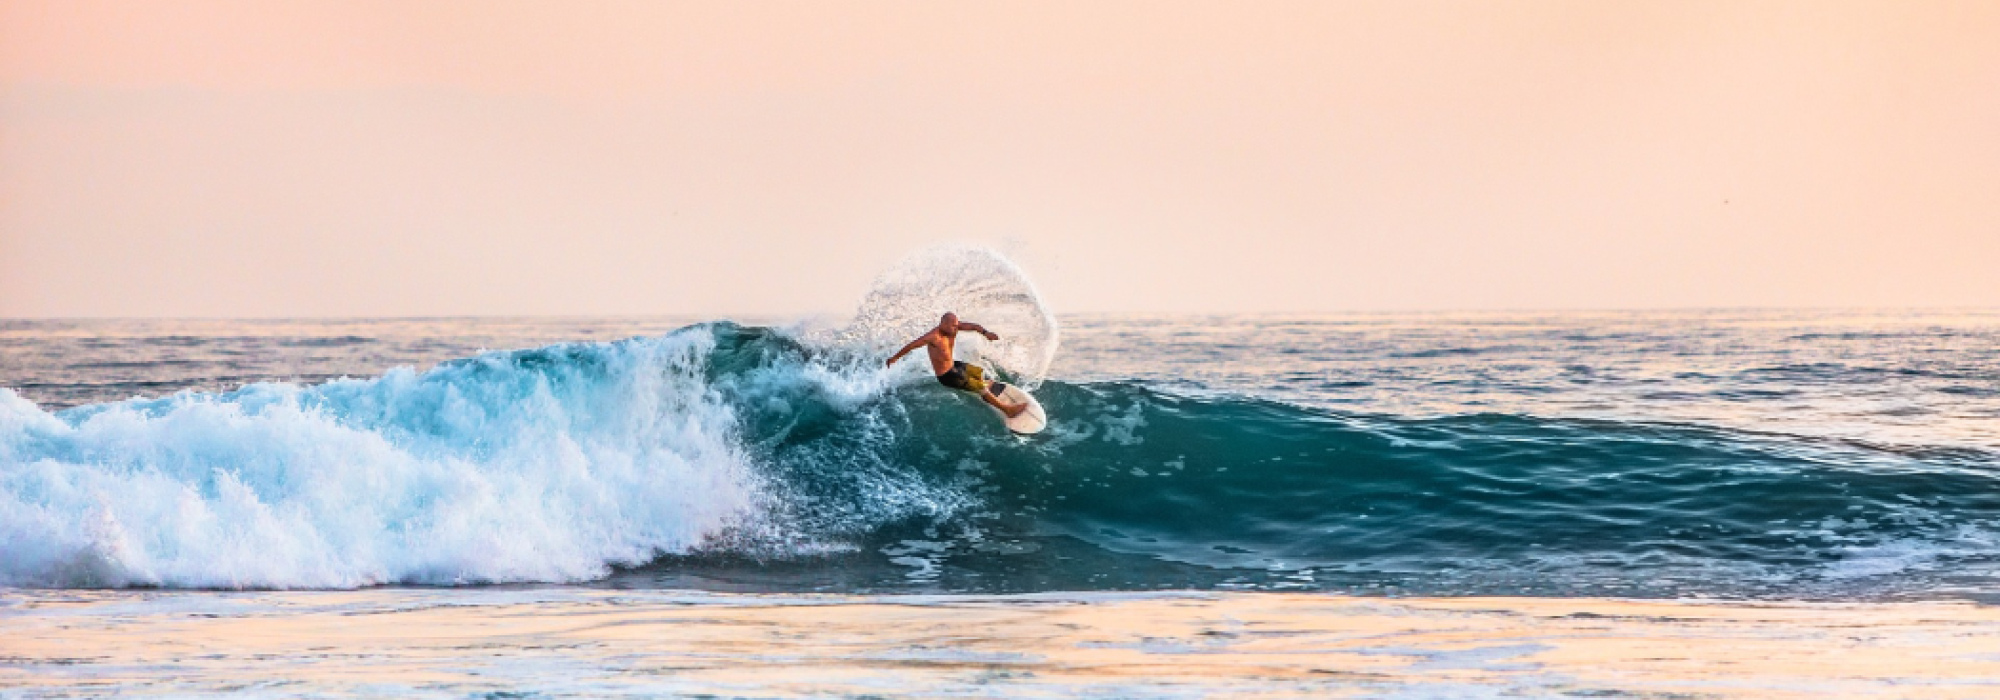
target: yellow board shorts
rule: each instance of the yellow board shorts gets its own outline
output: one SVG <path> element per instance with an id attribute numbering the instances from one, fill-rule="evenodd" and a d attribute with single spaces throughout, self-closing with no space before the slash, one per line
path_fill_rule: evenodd
<path id="1" fill-rule="evenodd" d="M 974 393 L 982 393 L 986 392 L 990 383 L 984 376 L 983 368 L 960 361 L 955 361 L 951 370 L 937 376 L 938 381 L 946 387 Z"/>

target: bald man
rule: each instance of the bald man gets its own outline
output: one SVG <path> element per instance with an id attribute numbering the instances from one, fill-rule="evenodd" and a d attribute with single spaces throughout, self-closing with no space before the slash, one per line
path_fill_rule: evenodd
<path id="1" fill-rule="evenodd" d="M 952 359 L 956 335 L 961 329 L 979 333 L 989 340 L 998 340 L 1000 336 L 974 323 L 961 321 L 954 313 L 946 312 L 936 327 L 905 346 L 886 361 L 885 366 L 892 366 L 905 355 L 919 347 L 925 347 L 939 383 L 947 387 L 975 394 L 1010 418 L 1018 415 L 1027 408 L 1027 404 L 1009 404 L 1000 400 L 991 390 L 992 383 L 984 378 L 984 368 Z"/>

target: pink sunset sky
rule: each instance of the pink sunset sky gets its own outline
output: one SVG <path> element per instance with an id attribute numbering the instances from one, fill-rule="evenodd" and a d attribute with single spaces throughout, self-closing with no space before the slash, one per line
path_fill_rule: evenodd
<path id="1" fill-rule="evenodd" d="M 488 314 L 783 314 L 849 310 L 877 272 L 932 241 L 989 244 L 1020 261 L 1058 311 L 1240 311 L 1757 306 L 2000 306 L 2000 2 L 753 2 L 0 2 L 0 316 L 374 316 Z"/>

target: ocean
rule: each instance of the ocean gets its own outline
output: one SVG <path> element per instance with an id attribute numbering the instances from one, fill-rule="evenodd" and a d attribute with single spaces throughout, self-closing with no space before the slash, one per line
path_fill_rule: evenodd
<path id="1" fill-rule="evenodd" d="M 880 346 L 856 352 L 799 327 L 669 319 L 491 319 L 280 321 L 11 321 L 0 327 L 6 388 L 0 391 L 0 581 L 34 587 L 302 588 L 529 583 L 747 591 L 981 593 L 1177 589 L 1327 590 L 1351 593 L 1776 597 L 1833 600 L 2000 593 L 2000 312 L 1721 311 L 1061 318 L 1062 348 L 1034 390 L 1055 420 L 1041 436 L 1011 436 L 978 401 L 935 385 L 917 361 L 882 370 Z"/>
<path id="2" fill-rule="evenodd" d="M 0 320 L 0 594 L 0 626 L 61 600 L 214 607 L 283 591 L 375 591 L 439 604 L 510 596 L 820 596 L 967 601 L 1146 595 L 1308 594 L 1322 600 L 1491 597 L 1850 604 L 1991 600 L 2000 587 L 2000 310 L 1771 310 L 1373 313 L 1189 316 L 1053 314 L 1021 279 L 963 285 L 964 270 L 931 262 L 910 280 L 886 276 L 853 319 L 583 318 L 574 319 Z M 1034 391 L 1052 419 L 1042 435 L 1012 436 L 985 405 L 933 382 L 919 358 L 885 369 L 881 359 L 928 324 L 942 304 L 1002 334 L 999 342 L 964 341 L 960 355 Z"/>

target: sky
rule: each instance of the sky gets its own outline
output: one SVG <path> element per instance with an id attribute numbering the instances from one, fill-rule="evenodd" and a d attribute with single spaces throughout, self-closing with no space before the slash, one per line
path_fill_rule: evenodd
<path id="1" fill-rule="evenodd" d="M 1432 309 L 2000 306 L 2000 2 L 1701 1 L 1457 2 L 775 2 L 243 1 L 133 2 L 0 0 L 0 317 L 188 317 L 839 313 L 852 310 L 874 276 L 910 252 L 941 242 L 988 245 L 1016 259 L 1058 312 L 1273 312 Z"/>

